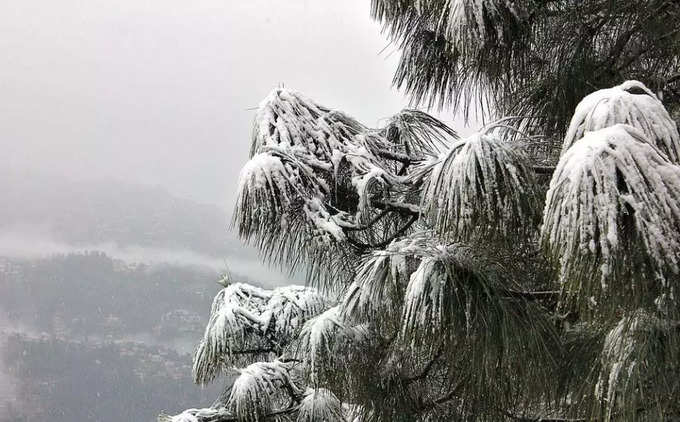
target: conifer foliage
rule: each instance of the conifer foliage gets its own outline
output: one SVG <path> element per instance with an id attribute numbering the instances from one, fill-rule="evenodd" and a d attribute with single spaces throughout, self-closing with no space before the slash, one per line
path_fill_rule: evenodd
<path id="1" fill-rule="evenodd" d="M 422 111 L 404 110 L 378 128 L 368 127 L 346 114 L 323 106 L 295 91 L 277 88 L 262 102 L 257 110 L 250 159 L 241 172 L 234 223 L 242 239 L 258 247 L 264 258 L 291 271 L 306 270 L 307 285 L 266 290 L 243 284 L 227 285 L 215 298 L 208 324 L 193 361 L 196 383 L 212 382 L 222 373 L 235 377 L 212 407 L 160 418 L 170 422 L 283 421 L 429 421 L 452 420 L 510 421 L 669 420 L 680 418 L 680 299 L 680 134 L 660 97 L 641 82 L 630 80 L 586 94 L 566 123 L 562 142 L 547 141 L 522 119 L 505 119 L 463 139 L 447 125 Z M 404 55 L 396 78 L 419 100 L 451 102 L 465 88 L 484 89 L 505 55 L 536 41 L 538 18 L 570 13 L 569 2 L 518 2 L 499 0 L 395 1 L 373 0 L 373 13 L 396 39 Z M 632 54 L 629 45 L 645 45 L 648 30 L 633 26 L 627 35 L 614 24 L 651 22 L 656 18 L 631 7 L 615 18 L 602 14 L 599 49 L 623 38 L 615 64 Z M 641 52 L 646 62 L 629 65 L 642 72 L 656 60 L 657 71 L 675 59 L 656 52 Z M 536 142 L 560 150 L 552 168 L 534 154 Z M 673 6 L 663 2 L 653 2 L 657 13 L 675 16 Z M 584 11 L 605 10 L 603 2 L 587 1 Z M 488 71 L 468 74 L 483 64 Z"/>

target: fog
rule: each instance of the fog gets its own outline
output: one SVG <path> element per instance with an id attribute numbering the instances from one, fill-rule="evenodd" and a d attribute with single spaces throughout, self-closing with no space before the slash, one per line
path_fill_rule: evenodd
<path id="1" fill-rule="evenodd" d="M 11 374 L 5 364 L 4 352 L 5 346 L 5 340 L 3 335 L 0 335 L 0 410 L 4 409 L 2 403 L 8 398 L 12 398 L 17 396 L 17 381 Z M 9 331 L 9 330 L 18 329 L 6 320 L 0 312 L 0 327 L 4 327 L 4 330 Z"/>
<path id="2" fill-rule="evenodd" d="M 0 143 L 3 153 L 2 166 L 27 178 L 36 173 L 68 176 L 74 179 L 109 178 L 161 186 L 176 195 L 231 208 L 238 171 L 247 158 L 253 109 L 270 90 L 280 84 L 298 90 L 331 107 L 342 109 L 372 126 L 408 104 L 389 84 L 398 58 L 369 16 L 369 0 L 291 0 L 285 1 L 181 0 L 67 0 L 56 2 L 26 0 L 0 3 L 0 99 Z"/>
<path id="3" fill-rule="evenodd" d="M 41 259 L 56 255 L 62 255 L 95 251 L 102 252 L 111 257 L 131 265 L 142 264 L 153 266 L 169 265 L 207 268 L 221 274 L 230 274 L 234 276 L 246 276 L 264 287 L 273 287 L 288 283 L 290 279 L 274 269 L 265 266 L 255 257 L 242 256 L 217 258 L 187 249 L 176 249 L 149 247 L 134 245 L 122 247 L 113 242 L 74 245 L 58 241 L 37 233 L 33 233 L 22 228 L 8 229 L 0 233 L 0 257 L 23 260 L 32 259 Z M 0 329 L 3 321 L 0 320 Z"/>

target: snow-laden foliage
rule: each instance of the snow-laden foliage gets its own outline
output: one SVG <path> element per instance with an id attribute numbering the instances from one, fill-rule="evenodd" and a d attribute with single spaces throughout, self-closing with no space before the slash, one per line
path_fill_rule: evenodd
<path id="1" fill-rule="evenodd" d="M 305 360 L 310 372 L 312 382 L 316 382 L 318 372 L 326 365 L 331 364 L 330 360 L 334 355 L 335 351 L 334 349 L 336 341 L 340 341 L 337 336 L 338 332 L 346 329 L 345 325 L 340 319 L 338 313 L 338 307 L 337 306 L 327 310 L 323 313 L 306 322 L 300 334 L 299 343 L 296 348 L 296 353 L 301 359 Z"/>
<path id="2" fill-rule="evenodd" d="M 390 348 L 377 368 L 381 380 L 389 380 L 403 372 L 420 371 L 407 369 L 417 362 L 442 350 L 452 364 L 462 357 L 455 350 L 474 351 L 475 358 L 466 361 L 466 370 L 460 370 L 452 377 L 458 381 L 472 371 L 483 371 L 490 376 L 476 386 L 477 393 L 497 397 L 498 401 L 506 399 L 501 392 L 504 388 L 496 377 L 508 368 L 498 364 L 499 359 L 509 365 L 519 356 L 527 358 L 548 353 L 546 345 L 553 340 L 549 325 L 536 308 L 522 298 L 517 285 L 505 273 L 504 269 L 472 244 L 441 243 L 433 232 L 419 232 L 394 241 L 384 251 L 377 251 L 364 260 L 340 307 L 346 321 L 365 322 L 382 338 L 395 338 L 394 348 Z M 383 387 L 399 397 L 408 393 L 388 384 Z M 527 318 L 534 329 L 531 337 L 522 338 L 520 334 L 527 329 Z M 540 373 L 546 369 L 538 366 L 530 369 Z M 405 363 L 404 359 L 413 359 L 412 363 Z"/>
<path id="3" fill-rule="evenodd" d="M 671 274 L 677 274 L 680 257 L 680 168 L 668 161 L 666 157 L 647 141 L 644 134 L 631 126 L 617 125 L 609 128 L 588 132 L 561 157 L 552 179 L 545 204 L 542 240 L 550 255 L 560 263 L 561 279 L 569 295 L 577 295 L 584 301 L 592 301 L 600 296 L 625 293 L 629 298 L 639 298 L 647 294 L 651 280 L 658 279 L 657 284 L 667 288 Z"/>
<path id="4" fill-rule="evenodd" d="M 234 416 L 224 408 L 204 408 L 200 409 L 188 409 L 180 414 L 174 416 L 164 415 L 160 415 L 157 422 L 203 422 L 220 420 L 225 421 L 231 419 L 233 420 Z"/>
<path id="5" fill-rule="evenodd" d="M 334 394 L 329 390 L 322 388 L 316 389 L 308 389 L 305 396 L 300 405 L 300 411 L 297 418 L 297 422 L 345 422 L 346 420 L 344 416 L 342 404 Z"/>
<path id="6" fill-rule="evenodd" d="M 465 50 L 470 44 L 470 39 L 475 38 L 481 43 L 504 44 L 512 41 L 512 37 L 521 27 L 528 17 L 525 7 L 527 2 L 523 2 L 503 0 L 438 0 L 432 1 L 372 0 L 372 14 L 377 20 L 385 21 L 395 35 L 402 34 L 413 28 L 415 20 L 419 19 L 425 22 L 430 29 L 440 31 L 446 34 L 452 49 Z"/>
<path id="7" fill-rule="evenodd" d="M 359 250 L 384 242 L 401 229 L 383 223 L 386 213 L 393 213 L 405 224 L 413 213 L 414 205 L 407 202 L 412 185 L 409 168 L 436 154 L 447 139 L 455 137 L 455 133 L 443 123 L 422 112 L 406 110 L 389 119 L 385 127 L 378 129 L 368 128 L 346 114 L 326 108 L 296 92 L 280 88 L 275 90 L 260 104 L 254 126 L 250 160 L 244 167 L 239 177 L 238 198 L 234 220 L 242 238 L 252 241 L 266 257 L 293 270 L 303 263 L 309 271 L 309 279 L 319 283 L 326 279 L 337 278 L 349 272 L 346 261 L 354 258 L 353 252 L 338 245 L 346 241 Z"/>
<path id="8" fill-rule="evenodd" d="M 475 250 L 472 246 L 458 243 L 448 244 L 440 244 L 431 241 L 426 243 L 421 239 L 420 248 L 411 253 L 420 260 L 416 268 L 411 274 L 404 294 L 400 334 L 408 343 L 421 345 L 427 338 L 438 338 L 442 340 L 460 341 L 459 335 L 475 329 L 474 325 L 480 322 L 477 317 L 487 312 L 504 312 L 502 296 L 510 297 L 514 286 L 510 280 L 504 277 L 498 265 Z M 484 317 L 487 330 L 491 321 Z M 510 322 L 502 320 L 503 324 Z"/>
<path id="9" fill-rule="evenodd" d="M 599 90 L 585 97 L 577 106 L 566 134 L 562 148 L 562 154 L 566 153 L 570 147 L 587 133 L 619 124 L 624 124 L 632 126 L 638 129 L 644 134 L 646 139 L 656 146 L 674 163 L 680 163 L 680 136 L 676 125 L 663 105 L 651 91 L 643 83 L 636 81 L 627 81 L 613 88 Z"/>
<path id="10" fill-rule="evenodd" d="M 583 97 L 597 88 L 613 86 L 627 79 L 644 80 L 654 92 L 662 92 L 665 106 L 680 104 L 680 79 L 677 74 L 680 46 L 676 29 L 680 24 L 677 2 L 665 0 L 644 0 L 633 2 L 591 0 L 581 1 L 491 0 L 372 0 L 372 17 L 381 23 L 400 58 L 393 80 L 394 85 L 408 94 L 414 103 L 453 108 L 453 112 L 462 111 L 467 116 L 471 110 L 493 119 L 505 116 L 524 116 L 521 125 L 537 134 L 562 139 L 574 110 Z M 560 146 L 547 139 L 543 143 L 558 151 Z"/>
<path id="11" fill-rule="evenodd" d="M 454 143 L 451 147 L 432 168 L 421 199 L 427 217 L 439 234 L 443 236 L 450 234 L 456 239 L 469 239 L 473 233 L 481 233 L 487 235 L 498 235 L 505 238 L 516 233 L 526 233 L 534 229 L 537 224 L 537 218 L 533 174 L 522 153 L 513 145 L 500 139 L 496 135 L 477 133 L 461 141 Z"/>
<path id="12" fill-rule="evenodd" d="M 402 327 L 402 335 L 420 338 L 432 335 L 439 335 L 448 331 L 447 326 L 451 324 L 460 309 L 466 309 L 471 306 L 471 302 L 455 303 L 450 302 L 456 300 L 455 290 L 450 288 L 451 284 L 445 263 L 435 258 L 426 258 L 420 264 L 418 268 L 412 275 L 404 299 L 405 303 Z"/>
<path id="13" fill-rule="evenodd" d="M 447 15 L 446 30 L 449 40 L 458 48 L 468 45 L 470 37 L 475 37 L 485 42 L 502 44 L 511 42 L 513 36 L 528 17 L 527 11 L 522 8 L 525 2 L 502 0 L 448 0 L 447 5 Z"/>
<path id="14" fill-rule="evenodd" d="M 417 158 L 430 156 L 438 151 L 453 138 L 457 138 L 457 133 L 441 121 L 421 111 L 408 109 L 400 112 L 388 119 L 384 128 L 379 131 L 380 135 L 386 138 L 389 143 L 393 145 L 403 145 L 403 152 Z"/>
<path id="15" fill-rule="evenodd" d="M 619 419 L 622 415 L 627 419 L 634 419 L 649 401 L 656 401 L 660 398 L 655 396 L 653 385 L 659 383 L 666 383 L 674 389 L 680 388 L 677 370 L 670 371 L 659 366 L 660 362 L 678 358 L 678 324 L 654 316 L 643 310 L 636 310 L 621 319 L 606 335 L 601 354 L 601 367 L 594 393 L 601 403 L 604 420 Z M 654 419 L 662 419 L 666 409 L 662 406 L 648 410 Z"/>
<path id="16" fill-rule="evenodd" d="M 361 346 L 369 344 L 370 334 L 366 327 L 361 325 L 353 326 L 343 321 L 338 305 L 327 310 L 323 313 L 307 321 L 301 331 L 297 341 L 292 347 L 297 359 L 301 360 L 308 372 L 310 381 L 314 384 L 318 383 L 321 373 L 341 370 L 342 366 L 348 362 L 344 361 L 350 357 L 349 350 L 361 350 Z"/>
<path id="17" fill-rule="evenodd" d="M 263 420 L 268 414 L 279 409 L 275 408 L 278 396 L 282 391 L 284 398 L 282 402 L 283 406 L 287 405 L 286 400 L 290 391 L 294 397 L 303 393 L 296 384 L 290 371 L 290 365 L 277 360 L 272 362 L 256 362 L 241 370 L 239 375 L 233 383 L 227 404 L 227 408 L 234 413 L 238 420 L 246 422 Z"/>
<path id="18" fill-rule="evenodd" d="M 415 235 L 408 238 L 394 241 L 384 250 L 375 251 L 364 259 L 352 283 L 345 294 L 341 308 L 346 319 L 361 323 L 370 322 L 379 327 L 384 323 L 391 325 L 395 315 L 399 315 L 403 300 L 403 295 L 408 279 L 407 256 L 414 251 L 418 242 L 423 240 L 422 237 Z"/>
<path id="19" fill-rule="evenodd" d="M 194 364 L 195 380 L 204 383 L 229 370 L 239 375 L 211 409 L 192 409 L 162 422 L 228 422 L 266 420 L 390 421 L 605 420 L 660 420 L 680 414 L 675 398 L 680 390 L 680 307 L 676 304 L 680 267 L 680 168 L 670 160 L 670 129 L 649 92 L 632 82 L 586 100 L 574 119 L 578 126 L 549 183 L 531 173 L 550 174 L 552 169 L 527 151 L 525 140 L 540 144 L 545 139 L 510 125 L 518 116 L 511 116 L 462 141 L 440 121 L 420 112 L 406 111 L 386 120 L 385 127 L 371 130 L 345 114 L 322 107 L 298 93 L 278 88 L 261 104 L 255 124 L 251 159 L 242 171 L 235 221 L 243 237 L 254 242 L 267 257 L 291 268 L 311 267 L 309 282 L 319 289 L 292 286 L 269 291 L 241 284 L 229 285 L 217 295 Z M 482 16 L 486 38 L 496 26 L 497 14 L 521 10 L 527 3 L 492 1 L 400 1 L 384 2 L 384 13 L 407 13 L 433 20 L 432 10 L 454 10 L 477 37 L 482 24 L 472 22 Z M 537 192 L 547 191 L 542 227 L 537 225 Z M 444 28 L 452 17 L 446 14 L 436 17 Z M 502 131 L 512 131 L 522 136 L 504 137 Z M 419 25 L 395 19 L 393 25 Z"/>
<path id="20" fill-rule="evenodd" d="M 379 329 L 384 325 L 388 331 L 400 327 L 394 322 L 399 320 L 404 299 L 404 294 L 411 275 L 418 265 L 423 255 L 437 254 L 440 244 L 432 241 L 432 232 L 417 232 L 405 237 L 395 240 L 383 250 L 374 251 L 362 261 L 353 282 L 346 291 L 340 308 L 344 319 L 357 323 L 370 323 Z"/>
<path id="21" fill-rule="evenodd" d="M 193 371 L 195 382 L 204 383 L 212 381 L 224 368 L 243 362 L 242 358 L 251 359 L 255 356 L 264 356 L 280 353 L 293 335 L 307 320 L 320 313 L 328 306 L 327 299 L 314 289 L 297 286 L 286 286 L 269 291 L 245 284 L 237 283 L 226 287 L 217 294 L 213 302 L 209 321 L 203 338 L 195 354 Z"/>

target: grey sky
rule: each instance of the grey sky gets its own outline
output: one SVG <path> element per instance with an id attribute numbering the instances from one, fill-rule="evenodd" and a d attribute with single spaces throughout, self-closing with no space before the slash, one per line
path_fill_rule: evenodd
<path id="1" fill-rule="evenodd" d="M 106 0 L 23 0 L 0 2 L 0 144 L 3 158 L 0 164 L 19 176 L 37 173 L 58 173 L 74 179 L 109 178 L 160 185 L 174 194 L 231 208 L 238 171 L 246 160 L 253 109 L 269 90 L 280 84 L 299 90 L 329 106 L 341 109 L 372 125 L 407 105 L 403 97 L 389 86 L 398 55 L 379 52 L 387 45 L 378 25 L 369 18 L 370 0 Z"/>

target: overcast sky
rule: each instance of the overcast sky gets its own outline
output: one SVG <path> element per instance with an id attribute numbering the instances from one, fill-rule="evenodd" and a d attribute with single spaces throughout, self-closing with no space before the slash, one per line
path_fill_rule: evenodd
<path id="1" fill-rule="evenodd" d="M 33 173 L 61 174 L 74 179 L 112 178 L 161 186 L 174 194 L 231 208 L 238 172 L 246 160 L 253 110 L 268 91 L 280 84 L 300 91 L 328 106 L 343 110 L 372 126 L 408 104 L 402 95 L 390 87 L 398 56 L 391 47 L 380 53 L 388 44 L 377 23 L 369 19 L 370 0 L 23 0 L 0 2 L 0 145 L 3 149 L 0 164 L 15 175 L 30 177 Z"/>

